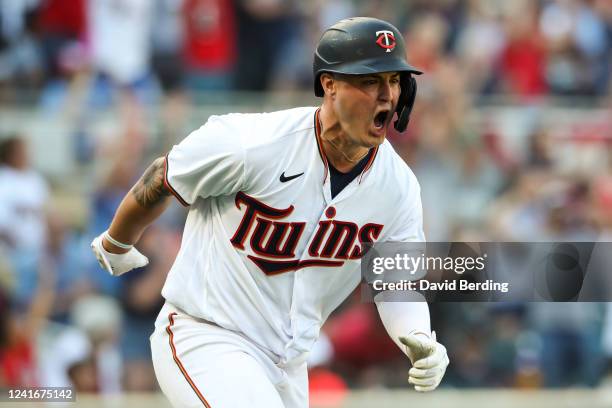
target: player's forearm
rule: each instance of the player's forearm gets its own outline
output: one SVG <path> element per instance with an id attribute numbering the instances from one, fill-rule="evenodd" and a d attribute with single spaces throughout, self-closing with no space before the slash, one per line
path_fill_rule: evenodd
<path id="1" fill-rule="evenodd" d="M 399 341 L 399 337 L 407 335 L 411 333 L 423 333 L 427 335 L 431 333 L 429 308 L 427 302 L 376 302 L 378 310 L 382 322 L 390 337 L 405 354 L 407 348 Z"/>
<path id="2" fill-rule="evenodd" d="M 164 158 L 160 157 L 153 162 L 138 181 L 123 199 L 116 212 L 109 229 L 109 234 L 113 239 L 126 244 L 133 244 L 137 242 L 145 229 L 163 213 L 170 203 L 170 192 L 164 184 Z M 106 249 L 112 252 L 125 252 L 108 241 L 104 239 L 103 244 Z"/>
<path id="3" fill-rule="evenodd" d="M 111 237 L 120 242 L 127 244 L 133 244 L 137 242 L 145 229 L 162 214 L 170 202 L 170 197 L 164 197 L 157 206 L 149 208 L 145 208 L 140 205 L 134 197 L 131 190 L 126 196 L 118 208 L 114 218 L 109 228 L 109 233 Z M 105 241 L 104 245 L 107 246 Z"/>

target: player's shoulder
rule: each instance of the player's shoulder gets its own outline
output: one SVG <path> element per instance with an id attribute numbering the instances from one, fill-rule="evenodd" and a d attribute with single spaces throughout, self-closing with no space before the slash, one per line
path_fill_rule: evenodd
<path id="1" fill-rule="evenodd" d="M 379 147 L 372 170 L 367 178 L 372 187 L 370 191 L 375 192 L 381 197 L 384 197 L 387 202 L 397 205 L 400 203 L 407 205 L 420 197 L 420 186 L 417 178 L 412 170 L 405 161 L 395 150 L 391 144 L 385 140 Z"/>
<path id="2" fill-rule="evenodd" d="M 314 126 L 314 115 L 317 107 L 299 107 L 295 108 L 270 112 L 256 113 L 232 113 L 221 115 L 214 115 L 210 117 L 203 128 L 211 128 L 230 136 L 238 137 L 245 148 L 267 144 L 294 134 L 302 132 L 311 131 Z"/>
<path id="3" fill-rule="evenodd" d="M 391 179 L 402 187 L 414 187 L 419 188 L 418 180 L 411 168 L 401 156 L 396 152 L 391 143 L 386 139 L 379 148 L 379 153 L 382 164 L 382 170 L 385 174 L 385 179 Z"/>

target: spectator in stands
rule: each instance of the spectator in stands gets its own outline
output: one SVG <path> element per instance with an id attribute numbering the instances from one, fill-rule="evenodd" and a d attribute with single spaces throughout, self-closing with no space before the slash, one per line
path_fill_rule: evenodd
<path id="1" fill-rule="evenodd" d="M 10 301 L 3 289 L 0 293 L 0 388 L 3 389 L 21 386 L 33 386 L 37 385 L 36 368 L 33 343 L 27 337 L 29 333 L 25 333 L 20 330 L 17 323 L 15 313 L 10 304 Z"/>
<path id="2" fill-rule="evenodd" d="M 545 44 L 537 29 L 537 4 L 532 2 L 520 2 L 520 7 L 505 16 L 505 25 L 507 42 L 500 56 L 500 69 L 503 91 L 513 95 L 528 99 L 539 96 L 547 92 L 547 84 L 545 75 L 546 63 L 546 53 Z"/>
<path id="3" fill-rule="evenodd" d="M 85 0 L 42 0 L 39 8 L 37 22 L 37 31 L 39 36 L 41 52 L 45 70 L 45 84 L 43 88 L 41 101 L 44 107 L 52 110 L 62 106 L 74 76 L 85 69 L 87 64 L 86 58 L 85 41 L 87 26 L 86 17 Z"/>
<path id="4" fill-rule="evenodd" d="M 98 392 L 102 394 L 116 394 L 122 390 L 122 360 L 119 345 L 122 315 L 122 311 L 116 299 L 98 295 L 87 295 L 75 302 L 71 309 L 71 322 L 82 332 L 86 334 L 91 345 L 91 358 L 86 359 L 71 367 L 69 374 L 71 379 L 76 385 L 90 392 Z"/>
<path id="5" fill-rule="evenodd" d="M 151 31 L 152 66 L 163 90 L 166 93 L 179 89 L 183 87 L 184 65 L 184 54 L 185 30 L 182 11 L 184 0 L 155 0 L 155 6 L 153 9 L 153 28 Z"/>
<path id="6" fill-rule="evenodd" d="M 407 50 L 411 62 L 426 72 L 433 74 L 437 68 L 439 63 L 443 61 L 444 55 L 444 48 L 448 32 L 448 28 L 441 16 L 433 13 L 422 14 L 419 19 L 410 27 L 406 35 L 407 41 Z"/>
<path id="7" fill-rule="evenodd" d="M 149 0 L 89 0 L 87 4 L 88 32 L 92 69 L 96 77 L 93 98 L 100 98 L 101 103 L 109 102 L 108 98 L 112 96 L 114 90 L 119 89 L 124 114 L 129 114 L 129 105 L 133 106 L 133 100 L 137 101 L 139 106 L 150 101 L 152 97 L 151 54 L 151 33 L 153 17 L 153 7 L 154 3 Z"/>
<path id="8" fill-rule="evenodd" d="M 610 5 L 606 6 L 604 2 L 585 0 L 557 0 L 546 4 L 543 8 L 540 20 L 540 29 L 547 40 L 548 50 L 547 78 L 553 93 L 575 95 L 600 95 L 606 93 L 610 74 L 610 47 L 612 40 L 609 32 L 610 14 L 606 23 L 606 13 L 610 13 Z"/>
<path id="9" fill-rule="evenodd" d="M 470 1 L 471 6 L 466 12 L 465 19 L 459 27 L 456 44 L 455 51 L 467 76 L 467 87 L 477 93 L 489 94 L 494 92 L 498 77 L 497 67 L 501 53 L 505 47 L 507 39 L 501 20 L 501 10 L 488 0 Z"/>
<path id="10" fill-rule="evenodd" d="M 152 37 L 152 68 L 156 76 L 162 92 L 160 103 L 162 109 L 159 124 L 161 130 L 159 151 L 166 152 L 184 135 L 184 126 L 188 108 L 188 102 L 185 90 L 185 46 L 186 30 L 183 11 L 184 0 L 156 0 L 154 9 Z"/>
<path id="11" fill-rule="evenodd" d="M 541 335 L 542 343 L 540 363 L 545 386 L 555 388 L 573 386 L 596 386 L 600 381 L 604 364 L 604 357 L 600 338 L 604 308 L 604 304 L 583 302 L 559 303 L 537 302 L 532 304 L 530 309 L 531 323 Z"/>
<path id="12" fill-rule="evenodd" d="M 185 35 L 184 55 L 189 87 L 194 91 L 205 93 L 201 96 L 206 97 L 205 91 L 225 91 L 233 88 L 233 77 L 237 54 L 236 44 L 238 28 L 235 15 L 234 2 L 229 0 L 184 0 L 182 12 Z M 248 75 L 249 65 L 256 65 L 258 61 L 250 61 L 241 67 L 240 76 Z M 258 44 L 255 48 L 263 45 Z"/>
<path id="13" fill-rule="evenodd" d="M 302 20 L 293 3 L 280 0 L 242 0 L 237 3 L 238 27 L 238 56 L 237 65 L 240 69 L 235 78 L 235 86 L 238 90 L 257 91 L 264 91 L 270 88 L 272 78 L 275 74 L 275 69 L 284 62 L 279 60 L 280 56 L 285 55 L 285 47 L 295 44 L 294 37 L 302 32 Z"/>
<path id="14" fill-rule="evenodd" d="M 34 24 L 39 0 L 24 0 L 20 1 L 10 0 L 0 0 L 0 99 L 23 99 L 28 96 L 28 91 L 34 90 L 40 79 L 41 71 L 41 63 L 36 44 Z"/>
<path id="15" fill-rule="evenodd" d="M 41 385 L 39 380 L 36 350 L 36 340 L 44 326 L 54 298 L 54 276 L 45 273 L 41 270 L 38 277 L 35 292 L 27 306 L 15 303 L 4 287 L 0 287 L 0 388 L 34 387 Z"/>
<path id="16" fill-rule="evenodd" d="M 13 136 L 0 141 L 0 204 L 0 230 L 5 244 L 14 249 L 27 249 L 37 252 L 41 250 L 45 243 L 44 209 L 48 195 L 48 189 L 47 184 L 40 174 L 31 168 L 25 140 L 18 136 Z"/>
<path id="17" fill-rule="evenodd" d="M 35 291 L 38 266 L 46 243 L 46 221 L 45 217 L 49 191 L 46 181 L 38 172 L 31 168 L 26 143 L 24 139 L 18 136 L 13 136 L 0 141 L 0 244 L 9 255 L 15 275 L 16 283 L 16 301 L 28 304 Z"/>
<path id="18" fill-rule="evenodd" d="M 587 95 L 603 95 L 607 93 L 612 65 L 612 6 L 602 1 L 584 0 L 580 5 L 577 12 L 573 36 L 575 44 L 580 56 L 579 64 L 581 72 L 579 82 L 581 86 L 580 93 Z M 606 20 L 605 12 L 609 13 Z"/>

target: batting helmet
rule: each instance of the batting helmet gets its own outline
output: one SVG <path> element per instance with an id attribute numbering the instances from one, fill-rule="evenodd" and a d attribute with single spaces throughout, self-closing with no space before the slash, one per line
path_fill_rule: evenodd
<path id="1" fill-rule="evenodd" d="M 404 131 L 407 126 L 416 95 L 417 86 L 412 74 L 421 74 L 422 72 L 408 64 L 403 36 L 396 27 L 389 23 L 378 19 L 366 17 L 356 17 L 339 21 L 323 33 L 315 51 L 313 66 L 315 96 L 322 97 L 324 93 L 320 80 L 321 74 L 327 72 L 354 75 L 388 72 L 401 72 L 400 80 L 401 92 L 396 110 L 398 117 L 393 126 L 400 132 Z"/>

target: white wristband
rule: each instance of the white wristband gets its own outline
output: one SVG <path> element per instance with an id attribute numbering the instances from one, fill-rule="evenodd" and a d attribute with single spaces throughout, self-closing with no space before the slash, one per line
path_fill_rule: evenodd
<path id="1" fill-rule="evenodd" d="M 104 235 L 104 236 L 109 242 L 118 247 L 122 249 L 128 250 L 132 248 L 134 246 L 131 244 L 125 244 L 118 241 L 111 237 L 107 230 Z"/>

